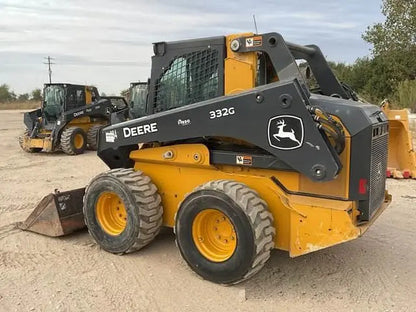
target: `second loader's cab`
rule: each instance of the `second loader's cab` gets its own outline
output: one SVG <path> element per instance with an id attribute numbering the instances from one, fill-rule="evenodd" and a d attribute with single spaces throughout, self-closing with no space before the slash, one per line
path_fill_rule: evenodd
<path id="1" fill-rule="evenodd" d="M 59 118 L 63 112 L 69 111 L 81 107 L 88 105 L 100 99 L 99 93 L 96 87 L 79 85 L 65 84 L 46 84 L 43 91 L 42 109 L 44 117 L 44 126 L 53 130 L 53 126 Z"/>
<path id="2" fill-rule="evenodd" d="M 146 115 L 146 105 L 148 93 L 148 83 L 144 82 L 132 82 L 129 89 L 128 96 L 128 103 L 130 110 L 130 114 L 132 118 L 137 118 L 142 117 Z"/>

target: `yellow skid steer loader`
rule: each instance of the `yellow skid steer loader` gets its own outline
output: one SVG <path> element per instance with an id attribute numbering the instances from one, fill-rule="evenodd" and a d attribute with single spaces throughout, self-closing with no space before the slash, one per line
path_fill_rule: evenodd
<path id="1" fill-rule="evenodd" d="M 222 284 L 235 284 L 252 276 L 264 266 L 273 248 L 287 250 L 291 258 L 351 240 L 362 235 L 390 203 L 392 197 L 385 191 L 385 174 L 387 167 L 388 121 L 379 106 L 350 101 L 351 95 L 336 79 L 319 48 L 313 45 L 303 46 L 287 42 L 277 33 L 254 34 L 246 33 L 182 41 L 155 43 L 153 47 L 152 68 L 144 117 L 112 124 L 99 131 L 98 155 L 111 169 L 94 177 L 85 189 L 52 194 L 21 227 L 48 235 L 62 235 L 86 225 L 95 241 L 106 251 L 121 254 L 138 250 L 150 243 L 164 226 L 173 227 L 180 252 L 190 267 L 203 278 Z M 320 94 L 311 93 L 298 67 L 298 60 L 307 60 L 319 86 Z M 60 224 L 53 231 L 42 231 L 36 228 L 37 221 L 48 227 L 43 214 L 56 219 L 48 224 Z M 85 220 L 74 227 L 81 214 Z"/>

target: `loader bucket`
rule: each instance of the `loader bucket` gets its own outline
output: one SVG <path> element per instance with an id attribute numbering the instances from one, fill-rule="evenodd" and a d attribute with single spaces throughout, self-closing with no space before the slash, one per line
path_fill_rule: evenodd
<path id="1" fill-rule="evenodd" d="M 404 109 L 402 110 L 390 110 L 386 103 L 383 107 L 383 111 L 387 116 L 389 124 L 388 160 L 387 177 L 400 178 L 416 178 L 416 156 L 413 148 L 412 135 L 409 126 L 409 122 L 408 111 Z"/>
<path id="2" fill-rule="evenodd" d="M 17 224 L 17 227 L 23 230 L 30 231 L 48 236 L 54 237 L 63 236 L 84 228 L 85 226 L 82 209 L 83 207 L 83 196 L 85 192 L 85 188 L 82 188 L 64 192 L 56 191 L 47 195 L 41 200 L 33 211 L 25 221 Z"/>

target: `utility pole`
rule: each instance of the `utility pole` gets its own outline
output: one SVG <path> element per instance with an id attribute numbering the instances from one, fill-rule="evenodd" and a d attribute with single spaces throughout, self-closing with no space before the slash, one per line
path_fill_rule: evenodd
<path id="1" fill-rule="evenodd" d="M 56 63 L 50 62 L 55 59 L 49 56 L 47 57 L 43 57 L 48 61 L 43 63 L 43 64 L 47 64 L 48 66 L 49 78 L 49 82 L 51 85 L 51 76 L 52 74 L 51 65 Z"/>

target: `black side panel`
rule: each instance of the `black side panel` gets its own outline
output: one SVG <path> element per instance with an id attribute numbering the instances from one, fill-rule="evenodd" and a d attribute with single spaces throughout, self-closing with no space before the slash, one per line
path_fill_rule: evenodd
<path id="1" fill-rule="evenodd" d="M 351 136 L 350 180 L 349 181 L 349 199 L 359 201 L 360 221 L 368 221 L 381 204 L 384 199 L 385 181 L 385 174 L 387 166 L 387 151 L 388 129 L 388 122 L 387 118 L 378 106 L 354 101 L 313 94 L 310 99 L 310 103 L 339 118 L 347 129 Z"/>
<path id="2" fill-rule="evenodd" d="M 369 126 L 357 134 L 351 137 L 351 142 L 350 181 L 349 190 L 350 188 L 350 193 L 349 197 L 354 200 L 367 200 L 368 196 L 367 192 L 363 194 L 359 194 L 360 179 L 365 179 L 366 182 L 363 186 L 366 190 L 368 186 L 370 168 L 371 150 L 368 145 L 371 144 L 371 126 Z"/>
<path id="3" fill-rule="evenodd" d="M 367 128 L 369 126 L 381 122 L 387 121 L 387 118 L 378 106 L 350 100 L 346 100 L 338 98 L 319 95 L 315 94 L 311 94 L 310 101 L 311 105 L 321 108 L 326 112 L 339 118 L 347 129 L 351 136 L 353 136 Z"/>
<path id="4" fill-rule="evenodd" d="M 389 122 L 380 122 L 380 123 L 370 126 L 356 135 L 352 137 L 351 144 L 351 158 L 350 181 L 350 199 L 355 200 L 359 200 L 360 221 L 365 221 L 370 220 L 372 216 L 380 206 L 384 199 L 385 185 L 385 178 L 387 166 L 388 123 Z"/>
<path id="5" fill-rule="evenodd" d="M 341 167 L 338 159 L 317 128 L 306 106 L 309 102 L 297 80 L 269 84 L 234 96 L 226 96 L 190 105 L 164 112 L 114 125 L 104 128 L 100 135 L 98 156 L 111 168 L 127 166 L 126 150 L 137 148 L 137 143 L 156 142 L 166 142 L 206 137 L 228 137 L 242 140 L 250 143 L 268 152 L 286 164 L 291 168 L 304 174 L 313 180 L 320 181 L 332 180 L 338 173 Z"/>

